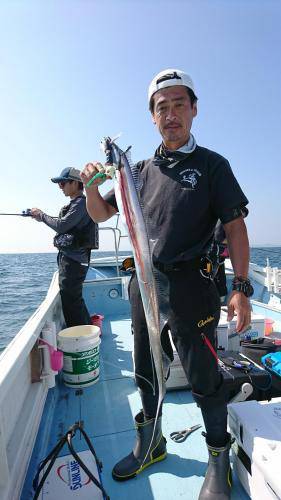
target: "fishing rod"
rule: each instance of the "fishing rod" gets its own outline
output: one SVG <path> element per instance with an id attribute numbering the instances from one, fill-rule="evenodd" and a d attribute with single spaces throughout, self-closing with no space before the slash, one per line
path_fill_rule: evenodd
<path id="1" fill-rule="evenodd" d="M 31 209 L 27 208 L 29 209 L 24 210 L 20 213 L 0 213 L 1 216 L 16 216 L 27 217 L 31 217 Z"/>

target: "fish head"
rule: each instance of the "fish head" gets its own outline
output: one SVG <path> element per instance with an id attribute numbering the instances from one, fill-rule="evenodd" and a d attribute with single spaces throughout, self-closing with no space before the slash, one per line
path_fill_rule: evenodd
<path id="1" fill-rule="evenodd" d="M 106 157 L 106 164 L 112 165 L 114 162 L 112 146 L 112 141 L 110 137 L 103 137 L 100 143 L 100 147 Z"/>
<path id="2" fill-rule="evenodd" d="M 100 146 L 106 157 L 106 159 L 105 163 L 108 165 L 115 165 L 116 168 L 120 170 L 122 162 L 122 157 L 125 153 L 118 147 L 114 141 L 116 139 L 112 139 L 109 137 L 104 137 L 101 141 Z"/>

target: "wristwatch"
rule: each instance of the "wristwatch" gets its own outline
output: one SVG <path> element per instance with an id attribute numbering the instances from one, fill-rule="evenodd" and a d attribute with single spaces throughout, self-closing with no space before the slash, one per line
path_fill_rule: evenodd
<path id="1" fill-rule="evenodd" d="M 249 279 L 246 279 L 242 277 L 238 277 L 236 275 L 232 281 L 232 290 L 238 291 L 244 293 L 244 294 L 246 297 L 250 297 L 253 295 L 254 291 L 253 287 Z"/>

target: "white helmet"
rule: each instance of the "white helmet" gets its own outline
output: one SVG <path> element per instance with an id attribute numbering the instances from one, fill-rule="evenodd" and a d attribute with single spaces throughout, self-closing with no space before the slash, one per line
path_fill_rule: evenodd
<path id="1" fill-rule="evenodd" d="M 161 89 L 172 86 L 179 85 L 185 86 L 192 90 L 197 100 L 195 92 L 194 85 L 191 77 L 184 72 L 180 70 L 176 69 L 166 69 L 157 74 L 150 83 L 148 91 L 148 101 L 150 106 L 151 98 L 155 92 Z"/>

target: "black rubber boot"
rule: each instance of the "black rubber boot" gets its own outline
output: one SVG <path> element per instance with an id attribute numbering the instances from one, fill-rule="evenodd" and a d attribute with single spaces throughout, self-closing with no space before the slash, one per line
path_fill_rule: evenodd
<path id="1" fill-rule="evenodd" d="M 229 452 L 231 445 L 231 438 L 228 433 L 228 443 L 223 447 L 217 448 L 207 445 L 209 453 L 209 460 L 204 482 L 200 492 L 199 498 L 198 500 L 230 500 L 230 495 L 232 480 L 230 463 L 229 458 Z"/>
<path id="2" fill-rule="evenodd" d="M 145 421 L 143 413 L 142 411 L 136 415 L 135 420 L 137 433 L 135 446 L 133 450 L 130 454 L 115 465 L 112 471 L 113 478 L 118 481 L 125 481 L 134 477 L 147 467 L 166 458 L 167 454 L 166 449 L 166 440 L 162 434 L 161 425 L 161 417 L 158 418 L 156 423 L 155 434 L 151 444 L 151 439 L 155 423 L 155 419 L 152 419 Z"/>

